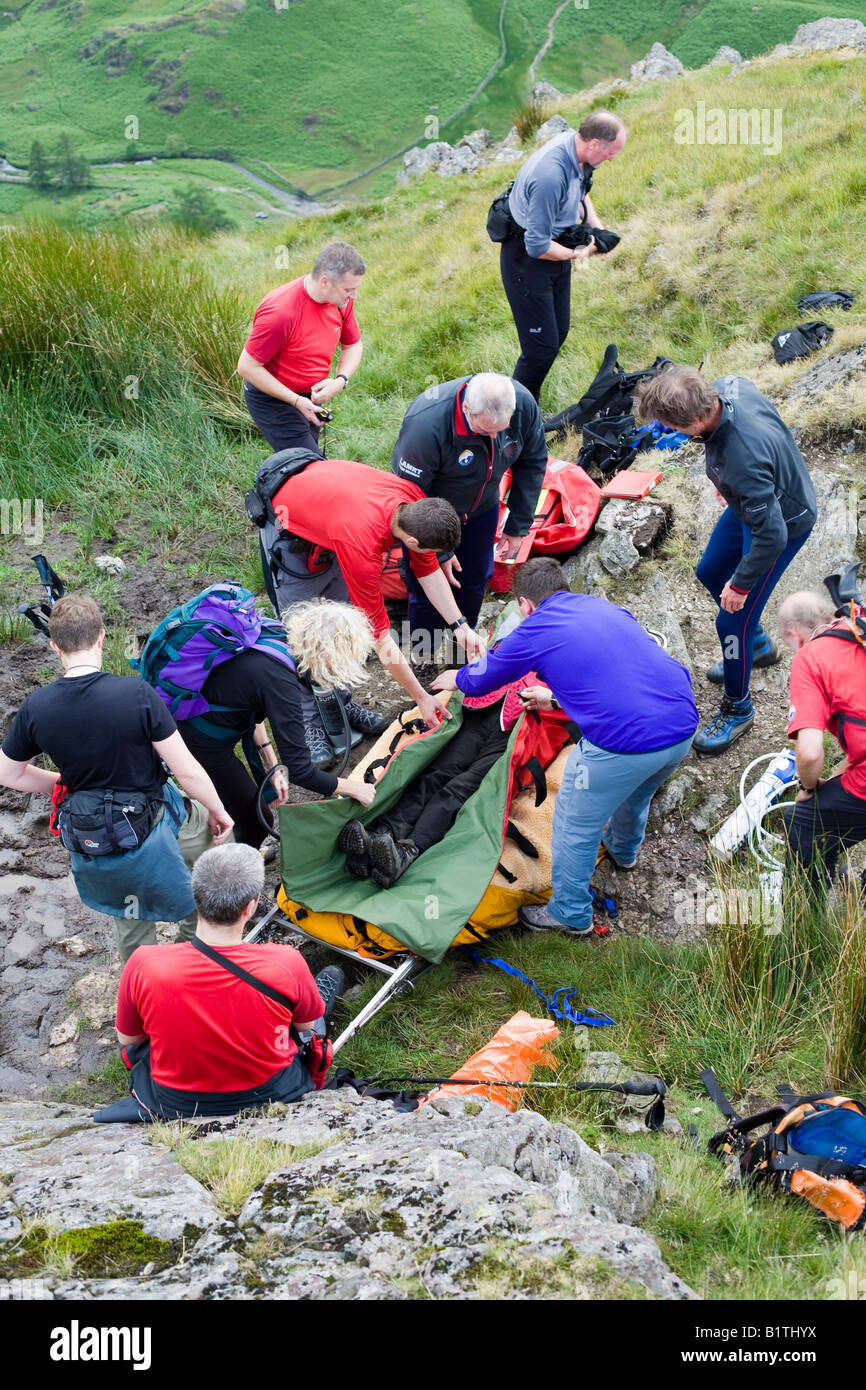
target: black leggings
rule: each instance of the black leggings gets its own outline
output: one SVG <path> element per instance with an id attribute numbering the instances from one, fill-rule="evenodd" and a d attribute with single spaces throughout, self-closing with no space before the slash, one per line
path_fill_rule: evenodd
<path id="1" fill-rule="evenodd" d="M 517 330 L 521 351 L 512 375 L 514 379 L 524 384 L 537 401 L 544 381 L 569 331 L 570 317 L 571 261 L 544 261 L 527 255 L 522 238 L 511 238 L 501 244 L 500 268 L 502 281 Z"/>
<path id="2" fill-rule="evenodd" d="M 442 839 L 453 824 L 461 807 L 478 788 L 486 775 L 505 751 L 510 734 L 501 730 L 499 720 L 502 704 L 501 699 L 487 709 L 476 711 L 464 709 L 462 726 L 433 764 L 416 778 L 397 803 L 386 815 L 369 826 L 369 831 L 386 830 L 397 840 L 411 840 L 422 853 Z"/>
<path id="3" fill-rule="evenodd" d="M 812 887 L 817 890 L 834 879 L 839 852 L 866 839 L 866 801 L 845 790 L 839 776 L 826 781 L 809 800 L 795 803 L 793 809 L 784 813 L 786 831 L 791 852 L 804 868 L 808 869 Z"/>
<path id="4" fill-rule="evenodd" d="M 235 753 L 235 744 L 230 740 L 223 741 L 209 737 L 190 727 L 188 721 L 182 721 L 178 726 L 186 745 L 211 778 L 227 811 L 234 821 L 234 833 L 236 841 L 260 848 L 266 833 L 257 815 L 258 787 L 244 764 Z"/>

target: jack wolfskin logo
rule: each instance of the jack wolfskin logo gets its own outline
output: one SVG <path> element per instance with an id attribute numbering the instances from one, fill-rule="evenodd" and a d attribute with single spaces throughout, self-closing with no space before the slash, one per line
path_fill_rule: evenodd
<path id="1" fill-rule="evenodd" d="M 791 335 L 790 333 L 786 333 L 778 335 L 778 343 L 779 347 L 784 347 Z"/>
<path id="2" fill-rule="evenodd" d="M 540 326 L 538 327 L 529 329 L 529 332 L 533 334 L 537 334 L 542 332 L 542 327 Z"/>

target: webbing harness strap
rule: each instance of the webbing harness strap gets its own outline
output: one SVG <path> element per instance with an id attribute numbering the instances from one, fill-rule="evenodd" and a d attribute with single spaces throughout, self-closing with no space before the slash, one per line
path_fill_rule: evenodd
<path id="1" fill-rule="evenodd" d="M 197 936 L 193 936 L 190 940 L 189 944 L 227 971 L 251 986 L 259 992 L 293 1013 L 298 1002 L 246 970 L 234 961 L 215 950 Z"/>
<path id="2" fill-rule="evenodd" d="M 577 991 L 576 987 L 561 987 L 553 992 L 552 996 L 545 995 L 534 980 L 512 965 L 500 958 L 483 956 L 469 946 L 463 945 L 459 949 L 475 961 L 492 965 L 510 976 L 518 979 L 530 986 L 548 1011 L 556 1018 L 581 1026 L 596 1027 L 613 1025 L 615 1019 L 592 1009 L 578 1010 L 572 1006 L 572 1001 Z"/>

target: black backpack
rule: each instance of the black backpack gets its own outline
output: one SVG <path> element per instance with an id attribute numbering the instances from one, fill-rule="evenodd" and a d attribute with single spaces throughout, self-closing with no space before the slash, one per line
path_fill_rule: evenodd
<path id="1" fill-rule="evenodd" d="M 554 416 L 544 418 L 545 433 L 561 432 L 568 428 L 582 428 L 591 421 L 594 427 L 599 420 L 618 419 L 629 416 L 634 392 L 640 383 L 657 375 L 672 360 L 659 355 L 649 368 L 626 373 L 618 362 L 618 349 L 616 344 L 610 344 L 606 349 L 602 363 L 591 385 L 577 403 Z"/>
<path id="2" fill-rule="evenodd" d="M 600 419 L 583 426 L 582 437 L 583 441 L 576 463 L 587 472 L 596 469 L 605 477 L 629 467 L 640 449 L 646 447 L 647 441 L 646 431 L 640 431 L 632 415 Z"/>
<path id="3" fill-rule="evenodd" d="M 268 521 L 279 530 L 284 529 L 274 510 L 273 498 L 286 481 L 302 471 L 311 463 L 323 459 L 323 454 L 308 449 L 295 447 L 280 451 L 270 456 L 258 469 L 253 486 L 245 495 L 244 499 L 246 511 L 253 524 L 260 528 Z"/>
<path id="4" fill-rule="evenodd" d="M 795 329 L 781 331 L 771 340 L 775 359 L 778 364 L 783 365 L 810 355 L 824 346 L 829 342 L 834 330 L 831 326 L 821 321 L 812 321 L 798 325 Z"/>

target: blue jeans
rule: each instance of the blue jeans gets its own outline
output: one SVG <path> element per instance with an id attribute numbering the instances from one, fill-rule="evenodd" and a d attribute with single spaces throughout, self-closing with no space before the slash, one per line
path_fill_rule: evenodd
<path id="1" fill-rule="evenodd" d="M 731 614 L 720 608 L 716 621 L 716 627 L 722 649 L 725 693 L 730 699 L 739 700 L 748 696 L 753 656 L 753 645 L 764 607 L 785 570 L 808 539 L 811 530 L 789 541 L 768 571 L 757 580 L 748 594 L 743 609 Z M 738 519 L 728 506 L 715 526 L 696 570 L 696 576 L 718 603 L 724 587 L 751 546 L 752 528 Z"/>
<path id="2" fill-rule="evenodd" d="M 553 895 L 548 905 L 551 914 L 561 922 L 580 931 L 592 924 L 592 902 L 589 886 L 602 840 L 614 858 L 625 865 L 633 862 L 644 838 L 652 796 L 689 752 L 694 733 L 672 746 L 645 753 L 622 753 L 606 751 L 583 738 L 568 759 L 554 809 L 552 843 L 552 869 Z"/>

